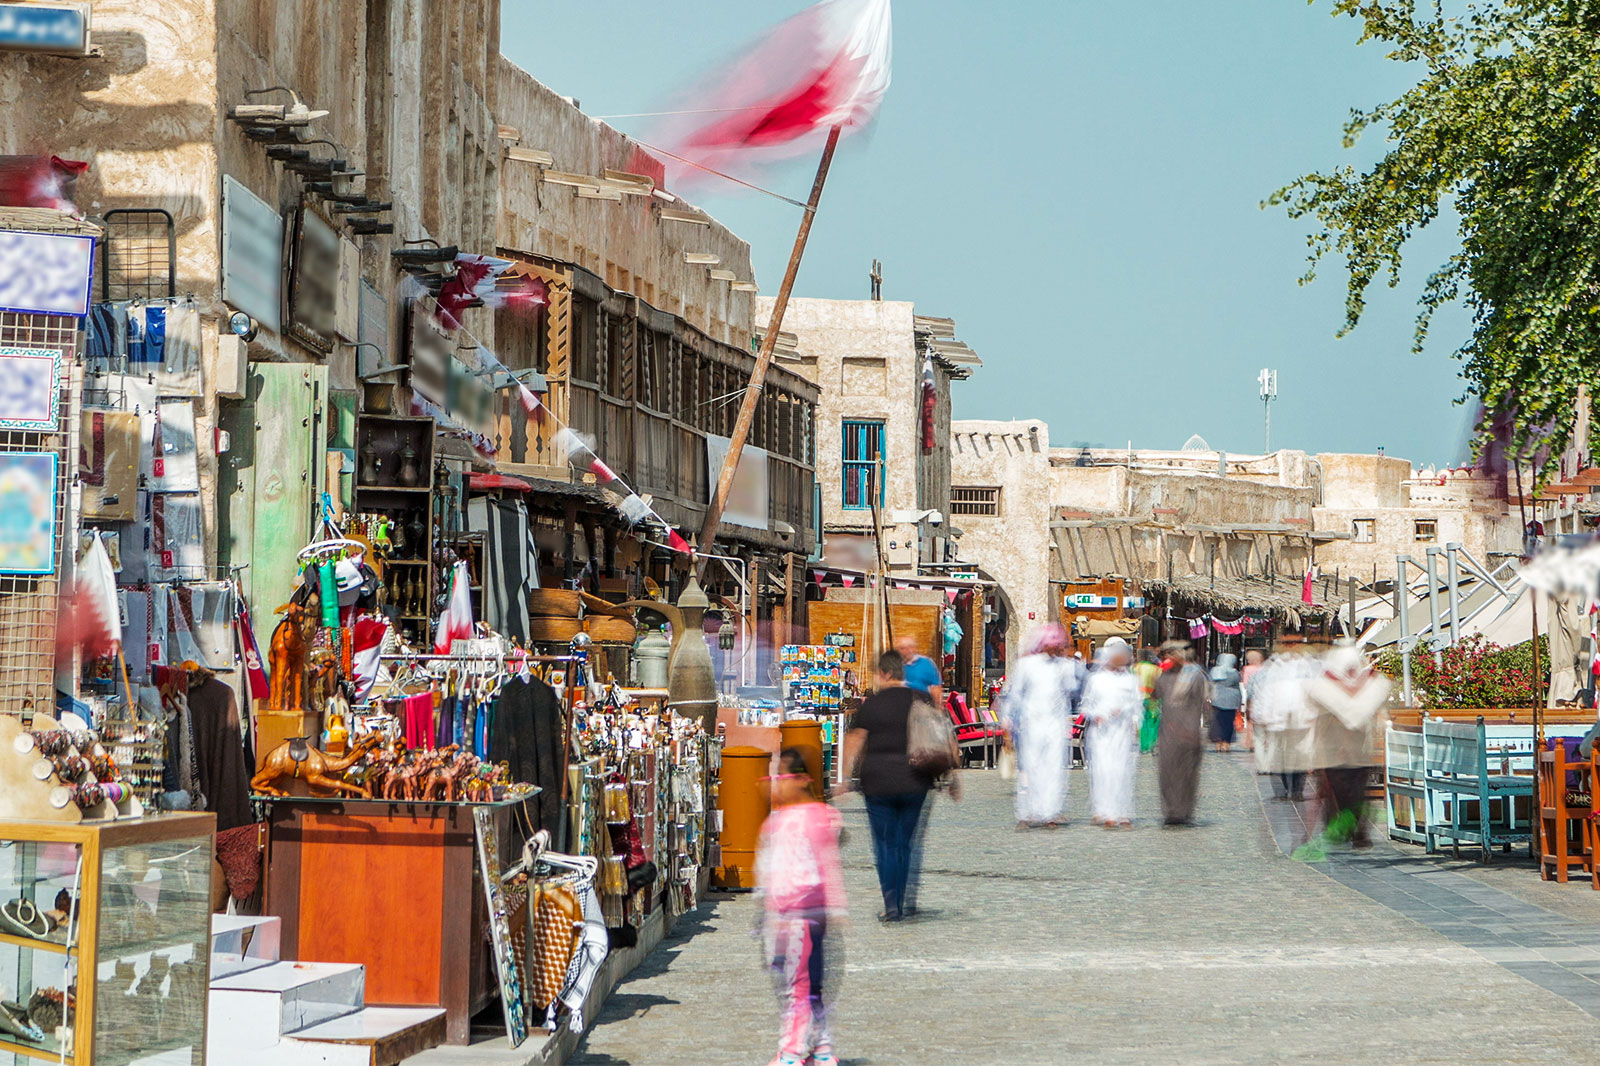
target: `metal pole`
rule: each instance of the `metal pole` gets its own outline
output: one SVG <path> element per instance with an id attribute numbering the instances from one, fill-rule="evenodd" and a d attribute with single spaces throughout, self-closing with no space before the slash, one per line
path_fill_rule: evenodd
<path id="1" fill-rule="evenodd" d="M 1348 580 L 1349 631 L 1347 635 L 1353 640 L 1359 636 L 1357 631 L 1358 623 L 1356 611 L 1357 581 L 1352 575 Z"/>
<path id="2" fill-rule="evenodd" d="M 1451 542 L 1446 544 L 1446 561 L 1448 596 L 1450 644 L 1454 647 L 1460 640 L 1459 610 L 1460 606 L 1458 564 L 1457 554 L 1461 547 L 1459 543 Z"/>
<path id="3" fill-rule="evenodd" d="M 701 530 L 698 547 L 705 550 L 711 547 L 731 490 L 740 457 L 751 427 L 786 309 L 840 134 L 840 127 L 836 126 L 830 130 L 815 177 L 813 187 L 801 221 L 782 283 L 774 304 L 770 320 L 740 407 L 727 454 L 718 477 L 716 488 Z"/>
<path id="4" fill-rule="evenodd" d="M 1408 566 L 1411 562 L 1409 555 L 1398 555 L 1397 560 L 1397 579 L 1395 588 L 1397 609 L 1397 613 L 1401 629 L 1400 647 L 1401 651 L 1403 684 L 1403 700 L 1406 707 L 1414 706 L 1411 670 L 1411 639 L 1409 617 L 1409 597 L 1407 585 Z"/>
<path id="5" fill-rule="evenodd" d="M 1440 617 L 1436 576 L 1436 558 L 1441 551 L 1436 547 L 1428 547 L 1426 551 L 1429 612 L 1430 621 L 1429 642 L 1433 650 L 1436 667 L 1442 667 L 1442 652 L 1439 645 Z"/>

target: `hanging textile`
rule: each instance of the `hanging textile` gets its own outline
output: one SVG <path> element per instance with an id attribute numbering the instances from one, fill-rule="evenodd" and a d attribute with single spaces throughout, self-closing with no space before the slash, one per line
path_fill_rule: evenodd
<path id="1" fill-rule="evenodd" d="M 546 1018 L 546 1028 L 555 1028 L 557 1006 L 564 1006 L 569 1012 L 569 1028 L 575 1033 L 583 1033 L 586 1027 L 583 1009 L 585 1002 L 609 950 L 609 941 L 604 912 L 592 880 L 584 880 L 578 890 L 583 920 L 581 933 L 567 976 L 565 986 L 557 1002 L 550 1005 Z"/>
<path id="2" fill-rule="evenodd" d="M 536 815 L 536 830 L 542 828 L 549 831 L 556 847 L 566 846 L 561 799 L 566 740 L 563 731 L 561 702 L 554 689 L 531 674 L 528 679 L 511 678 L 501 688 L 496 700 L 489 739 L 490 759 L 493 763 L 508 762 L 512 780 L 538 785 L 541 790 L 532 802 Z"/>
<path id="3" fill-rule="evenodd" d="M 196 577 L 205 570 L 201 501 L 198 495 L 156 493 L 151 495 L 151 522 L 152 552 L 150 562 L 150 577 L 157 582 Z"/>
<path id="4" fill-rule="evenodd" d="M 193 730 L 195 767 L 201 791 L 207 799 L 207 809 L 216 813 L 218 832 L 254 822 L 250 801 L 250 771 L 246 768 L 255 764 L 243 737 L 237 700 L 231 687 L 204 671 L 198 671 L 191 677 L 187 700 Z"/>
<path id="5" fill-rule="evenodd" d="M 584 922 L 584 915 L 576 887 L 564 880 L 532 883 L 529 892 L 527 947 L 527 986 L 529 1002 L 542 1010 L 557 1001 L 566 985 L 566 979 Z"/>
<path id="6" fill-rule="evenodd" d="M 194 403 L 190 400 L 160 399 L 156 404 L 151 433 L 151 452 L 152 460 L 150 485 L 156 492 L 198 492 L 200 487 L 197 460 L 197 446 Z"/>
<path id="7" fill-rule="evenodd" d="M 527 591 L 531 574 L 536 579 L 534 556 L 530 555 L 531 540 L 525 505 L 522 499 L 479 497 L 469 503 L 469 523 L 473 530 L 486 532 L 486 541 L 483 580 L 485 621 L 497 632 L 509 638 L 525 641 L 528 636 Z"/>

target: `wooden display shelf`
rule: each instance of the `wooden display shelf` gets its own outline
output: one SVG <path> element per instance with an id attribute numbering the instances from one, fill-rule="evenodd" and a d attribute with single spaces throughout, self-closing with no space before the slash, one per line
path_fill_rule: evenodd
<path id="1" fill-rule="evenodd" d="M 76 954 L 76 946 L 69 948 L 66 944 L 48 940 L 0 933 L 0 943 L 65 955 Z"/>
<path id="2" fill-rule="evenodd" d="M 47 1062 L 58 1063 L 62 1061 L 62 1055 L 59 1049 L 52 1049 L 44 1046 L 22 1043 L 6 1037 L 0 1037 L 0 1051 L 8 1051 L 25 1057 Z M 68 1062 L 74 1061 L 74 1057 L 70 1053 L 65 1057 Z"/>

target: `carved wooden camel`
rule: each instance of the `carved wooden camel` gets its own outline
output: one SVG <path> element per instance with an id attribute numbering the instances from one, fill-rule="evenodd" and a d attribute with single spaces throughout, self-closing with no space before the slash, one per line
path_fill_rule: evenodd
<path id="1" fill-rule="evenodd" d="M 305 605 L 292 601 L 276 610 L 286 616 L 275 628 L 271 638 L 269 652 L 270 671 L 269 708 L 278 712 L 301 712 L 305 707 L 305 686 L 309 652 L 316 614 Z"/>
<path id="2" fill-rule="evenodd" d="M 375 733 L 360 737 L 342 758 L 335 758 L 310 746 L 308 738 L 295 738 L 281 744 L 268 754 L 261 769 L 251 781 L 252 791 L 271 796 L 286 796 L 290 795 L 276 784 L 282 780 L 303 779 L 315 794 L 343 794 L 370 799 L 372 794 L 368 788 L 346 782 L 338 776 L 380 745 L 383 738 Z"/>

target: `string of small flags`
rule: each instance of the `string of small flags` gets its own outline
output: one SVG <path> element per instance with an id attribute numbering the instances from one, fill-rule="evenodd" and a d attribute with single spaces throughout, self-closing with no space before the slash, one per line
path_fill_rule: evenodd
<path id="1" fill-rule="evenodd" d="M 1271 619 L 1258 616 L 1244 615 L 1231 621 L 1220 619 L 1209 613 L 1196 618 L 1187 619 L 1192 640 L 1206 637 L 1211 630 L 1224 635 L 1236 635 L 1259 632 L 1271 628 Z"/>

